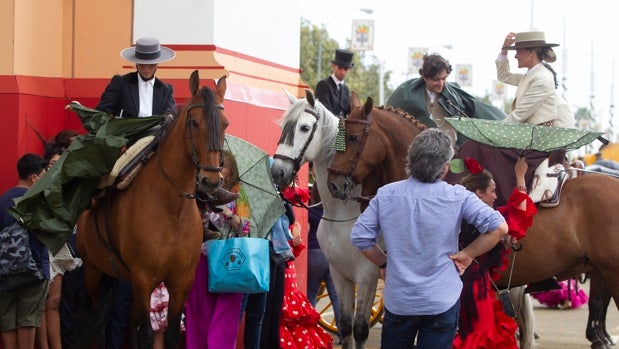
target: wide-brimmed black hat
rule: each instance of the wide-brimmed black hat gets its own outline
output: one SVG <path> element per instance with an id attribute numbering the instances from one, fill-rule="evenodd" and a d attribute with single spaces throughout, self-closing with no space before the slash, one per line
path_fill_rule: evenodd
<path id="1" fill-rule="evenodd" d="M 167 47 L 161 46 L 158 39 L 149 37 L 137 39 L 135 46 L 124 49 L 120 53 L 123 58 L 131 62 L 142 64 L 156 64 L 168 61 L 175 57 L 175 52 Z"/>
<path id="2" fill-rule="evenodd" d="M 513 50 L 524 48 L 554 47 L 559 46 L 559 44 L 551 43 L 546 43 L 545 38 L 544 32 L 538 31 L 532 31 L 530 32 L 524 32 L 516 33 L 515 41 L 513 46 L 502 47 L 504 48 L 502 49 Z"/>
<path id="3" fill-rule="evenodd" d="M 340 49 L 336 49 L 335 56 L 335 58 L 330 62 L 344 68 L 351 68 L 355 66 L 352 62 L 353 56 L 353 52 L 346 50 Z"/>

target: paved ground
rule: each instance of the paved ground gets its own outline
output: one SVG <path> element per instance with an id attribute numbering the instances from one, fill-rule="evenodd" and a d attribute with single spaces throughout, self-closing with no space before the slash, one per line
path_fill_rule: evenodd
<path id="1" fill-rule="evenodd" d="M 537 349 L 585 349 L 590 348 L 590 343 L 585 337 L 585 332 L 588 314 L 587 305 L 577 309 L 562 310 L 556 309 L 551 309 L 539 304 L 534 299 L 535 332 L 541 337 L 537 340 Z M 608 311 L 607 326 L 608 332 L 612 335 L 616 342 L 619 337 L 619 311 L 612 301 Z M 381 324 L 377 323 L 370 331 L 370 336 L 366 345 L 366 349 L 376 349 L 380 348 L 380 340 Z M 583 287 L 588 291 L 586 283 Z"/>

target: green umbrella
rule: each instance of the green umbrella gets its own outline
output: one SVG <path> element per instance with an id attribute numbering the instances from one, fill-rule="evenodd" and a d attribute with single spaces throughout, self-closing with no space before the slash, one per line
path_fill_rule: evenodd
<path id="1" fill-rule="evenodd" d="M 577 149 L 592 142 L 603 134 L 603 132 L 566 128 L 543 126 L 531 124 L 457 117 L 458 118 L 444 118 L 450 125 L 460 133 L 470 139 L 481 143 L 500 148 L 509 148 L 521 150 L 533 150 L 545 152 L 551 152 L 559 150 L 572 150 Z"/>
<path id="2" fill-rule="evenodd" d="M 276 192 L 274 184 L 270 175 L 268 154 L 258 147 L 240 138 L 230 135 L 226 135 L 225 149 L 231 151 L 235 158 L 238 166 L 240 180 L 247 195 L 249 203 L 250 215 L 250 233 L 252 237 L 265 237 L 278 218 L 285 212 L 282 200 Z"/>
<path id="3" fill-rule="evenodd" d="M 123 147 L 139 138 L 147 130 L 159 124 L 165 119 L 162 115 L 143 118 L 114 118 L 109 114 L 85 107 L 75 101 L 68 105 L 72 111 L 76 112 L 88 133 L 82 136 L 78 136 L 60 158 L 39 181 L 34 184 L 23 196 L 15 200 L 15 206 L 9 209 L 9 213 L 23 226 L 34 231 L 53 253 L 57 253 L 69 237 L 80 214 L 89 206 L 92 196 L 96 193 L 101 176 L 110 173 Z"/>

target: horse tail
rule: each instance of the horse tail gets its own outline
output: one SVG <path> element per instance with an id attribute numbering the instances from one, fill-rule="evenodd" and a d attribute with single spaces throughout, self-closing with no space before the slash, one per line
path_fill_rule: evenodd
<path id="1" fill-rule="evenodd" d="M 62 293 L 62 299 L 67 300 L 61 306 L 61 311 L 65 316 L 65 320 L 63 320 L 63 348 L 78 349 L 92 347 L 97 343 L 100 348 L 105 347 L 104 339 L 107 325 L 110 319 L 118 286 L 118 280 L 103 273 L 97 298 L 94 302 L 89 298 L 85 285 L 84 273 L 83 266 L 71 272 L 67 280 L 67 272 L 63 278 Z"/>

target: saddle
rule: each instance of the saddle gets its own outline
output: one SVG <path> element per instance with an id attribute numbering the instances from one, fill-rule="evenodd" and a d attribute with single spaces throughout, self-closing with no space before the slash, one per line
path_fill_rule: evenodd
<path id="1" fill-rule="evenodd" d="M 127 188 L 143 167 L 143 163 L 155 152 L 151 151 L 145 152 L 146 149 L 152 150 L 149 146 L 156 137 L 151 135 L 142 138 L 137 141 L 122 153 L 115 163 L 112 170 L 109 174 L 102 176 L 98 185 L 98 189 L 108 188 L 114 186 L 119 190 L 123 190 Z"/>
<path id="2" fill-rule="evenodd" d="M 568 177 L 567 171 L 564 165 L 561 162 L 550 167 L 548 158 L 538 166 L 534 174 L 531 191 L 530 191 L 529 195 L 534 203 L 539 203 L 541 207 L 551 208 L 552 207 L 556 207 L 559 203 L 561 189 Z"/>
<path id="3" fill-rule="evenodd" d="M 98 189 L 105 189 L 114 187 L 119 190 L 123 190 L 127 188 L 141 170 L 143 166 L 155 152 L 159 144 L 163 138 L 169 125 L 172 123 L 173 119 L 167 117 L 161 125 L 150 129 L 149 134 L 139 139 L 127 148 L 120 156 L 115 163 L 110 173 L 101 177 L 98 187 Z"/>

